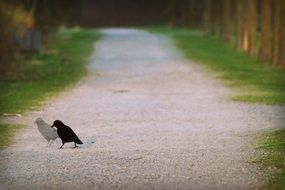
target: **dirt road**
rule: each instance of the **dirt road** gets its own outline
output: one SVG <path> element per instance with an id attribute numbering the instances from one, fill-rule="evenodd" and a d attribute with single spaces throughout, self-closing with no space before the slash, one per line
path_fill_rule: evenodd
<path id="1" fill-rule="evenodd" d="M 251 136 L 260 130 L 277 126 L 279 121 L 285 117 L 281 115 L 283 107 L 252 105 L 234 102 L 228 99 L 231 91 L 220 83 L 207 75 L 199 65 L 186 61 L 183 57 L 175 48 L 170 40 L 140 30 L 126 29 L 107 29 L 102 31 L 104 37 L 96 44 L 96 51 L 89 66 L 90 75 L 83 80 L 73 89 L 62 94 L 57 98 L 38 111 L 25 114 L 22 118 L 15 118 L 5 119 L 11 122 L 21 123 L 29 126 L 18 134 L 10 147 L 0 152 L 0 189 L 249 189 L 257 186 L 258 170 L 250 161 L 254 155 L 254 150 L 250 145 Z M 57 149 L 61 144 L 60 139 L 47 148 L 45 140 L 41 137 L 33 123 L 37 117 L 42 117 L 51 124 L 56 118 L 61 120 L 72 128 L 85 143 L 81 148 L 72 149 L 73 144 L 67 144 L 64 149 Z"/>

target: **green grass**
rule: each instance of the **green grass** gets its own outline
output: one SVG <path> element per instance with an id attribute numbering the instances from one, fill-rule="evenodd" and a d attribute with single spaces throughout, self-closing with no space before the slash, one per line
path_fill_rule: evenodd
<path id="1" fill-rule="evenodd" d="M 23 127 L 22 125 L 12 125 L 4 124 L 0 124 L 0 149 L 2 149 L 8 146 L 12 138 L 17 130 Z"/>
<path id="2" fill-rule="evenodd" d="M 80 79 L 86 72 L 85 66 L 88 61 L 89 57 L 93 50 L 93 44 L 99 37 L 99 33 L 94 30 L 80 29 L 66 29 L 57 33 L 56 36 L 49 41 L 42 54 L 34 56 L 28 55 L 19 57 L 15 62 L 9 64 L 9 69 L 4 74 L 0 76 L 0 116 L 4 113 L 21 113 L 25 111 L 33 109 L 41 105 L 43 101 L 54 95 Z"/>
<path id="3" fill-rule="evenodd" d="M 173 38 L 178 48 L 182 50 L 187 58 L 201 64 L 205 65 L 207 69 L 213 73 L 217 78 L 222 79 L 230 86 L 236 90 L 236 95 L 232 97 L 233 100 L 245 102 L 267 104 L 285 104 L 285 69 L 273 69 L 268 62 L 260 61 L 241 52 L 238 52 L 232 48 L 226 43 L 221 40 L 206 35 L 202 32 L 197 30 L 190 30 L 181 28 L 159 27 L 148 28 L 149 31 L 168 36 Z"/>
<path id="4" fill-rule="evenodd" d="M 265 154 L 262 155 L 259 161 L 262 165 L 265 171 L 269 171 L 270 175 L 269 180 L 265 188 L 263 189 L 276 189 L 285 190 L 285 129 L 276 129 L 263 133 L 259 138 L 259 144 L 261 144 L 260 148 Z"/>

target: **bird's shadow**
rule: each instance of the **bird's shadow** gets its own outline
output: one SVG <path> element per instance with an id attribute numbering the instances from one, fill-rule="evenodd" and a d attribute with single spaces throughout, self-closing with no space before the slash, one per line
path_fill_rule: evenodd
<path id="1" fill-rule="evenodd" d="M 93 147 L 91 146 L 95 145 L 95 138 L 93 137 L 84 137 L 86 138 L 81 138 L 83 143 L 84 144 L 77 144 L 77 146 L 78 147 L 74 148 L 74 144 L 73 142 L 71 143 L 66 143 L 63 147 L 62 149 L 83 149 Z M 61 142 L 60 139 L 56 139 L 54 142 L 49 145 L 46 146 L 50 148 L 55 147 L 59 147 L 57 148 L 61 147 L 58 145 L 62 143 Z"/>
<path id="2" fill-rule="evenodd" d="M 78 148 L 89 148 L 94 145 L 95 145 L 95 138 L 93 137 L 84 137 L 86 138 L 82 138 L 82 140 L 83 144 L 77 144 Z"/>

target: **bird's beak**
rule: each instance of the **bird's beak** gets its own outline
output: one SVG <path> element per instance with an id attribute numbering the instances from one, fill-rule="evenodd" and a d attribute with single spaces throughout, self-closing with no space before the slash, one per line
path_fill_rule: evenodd
<path id="1" fill-rule="evenodd" d="M 52 124 L 51 128 L 55 127 L 53 126 Z"/>

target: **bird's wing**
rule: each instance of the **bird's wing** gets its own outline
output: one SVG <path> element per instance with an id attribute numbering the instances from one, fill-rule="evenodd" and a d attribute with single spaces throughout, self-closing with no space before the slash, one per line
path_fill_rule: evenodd
<path id="1" fill-rule="evenodd" d="M 75 133 L 70 127 L 66 126 L 66 134 L 68 134 L 68 138 L 70 141 L 74 141 L 74 142 L 79 144 L 83 144 L 81 141 Z"/>
<path id="2" fill-rule="evenodd" d="M 51 126 L 45 123 L 38 125 L 38 128 L 43 137 L 47 140 L 55 139 L 59 136 L 58 135 L 55 129 L 51 128 Z"/>

